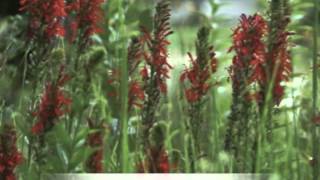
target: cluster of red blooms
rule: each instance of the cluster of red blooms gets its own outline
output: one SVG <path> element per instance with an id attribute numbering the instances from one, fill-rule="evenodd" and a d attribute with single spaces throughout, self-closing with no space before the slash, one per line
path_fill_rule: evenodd
<path id="1" fill-rule="evenodd" d="M 87 39 L 87 38 L 96 33 L 100 33 L 102 30 L 98 25 L 101 20 L 103 17 L 103 12 L 101 8 L 102 2 L 103 4 L 105 0 L 75 0 L 67 6 L 67 11 L 71 13 L 75 12 L 76 16 L 73 22 L 70 24 L 72 33 L 71 37 L 71 41 L 74 41 L 77 35 L 78 29 L 80 29 L 83 31 L 82 34 L 83 38 Z"/>
<path id="2" fill-rule="evenodd" d="M 143 89 L 139 83 L 140 82 L 134 81 L 130 81 L 129 86 L 129 108 L 133 107 L 131 106 L 135 106 L 141 108 L 142 108 L 143 105 L 140 103 L 139 102 L 139 101 L 143 101 L 145 98 L 144 90 Z"/>
<path id="3" fill-rule="evenodd" d="M 141 63 L 142 51 L 141 40 L 138 38 L 133 38 L 130 45 L 128 49 L 128 59 L 129 73 L 128 71 L 129 77 L 129 110 L 134 106 L 141 108 L 142 108 L 143 105 L 139 102 L 142 102 L 145 98 L 145 94 L 142 86 L 140 82 L 139 81 L 134 79 L 134 74 L 137 70 L 140 63 Z"/>
<path id="4" fill-rule="evenodd" d="M 13 127 L 9 125 L 4 125 L 4 131 L 1 133 L 0 138 L 0 179 L 3 180 L 15 180 L 16 178 L 14 174 L 14 171 L 17 165 L 21 164 L 23 159 L 22 155 L 18 150 L 16 146 L 16 139 L 17 141 L 16 133 Z"/>
<path id="5" fill-rule="evenodd" d="M 162 93 L 166 93 L 167 91 L 166 79 L 169 78 L 169 70 L 172 69 L 171 65 L 167 61 L 168 55 L 167 47 L 170 43 L 166 38 L 174 32 L 171 30 L 169 21 L 170 15 L 170 11 L 168 3 L 164 1 L 163 3 L 159 3 L 156 8 L 156 12 L 154 19 L 154 32 L 152 37 L 150 32 L 144 28 L 141 29 L 143 34 L 142 42 L 147 45 L 147 46 L 151 53 L 144 52 L 143 55 L 147 65 L 151 67 L 149 72 L 147 67 L 145 67 L 141 70 L 141 74 L 142 78 L 146 80 L 150 78 L 155 81 L 158 88 Z"/>
<path id="6" fill-rule="evenodd" d="M 21 6 L 20 10 L 28 12 L 31 16 L 31 20 L 29 24 L 30 32 L 29 36 L 34 36 L 33 32 L 37 32 L 41 31 L 41 28 L 44 27 L 45 29 L 44 28 L 45 37 L 50 39 L 56 36 L 64 36 L 65 32 L 64 28 L 62 24 L 64 19 L 67 15 L 65 9 L 65 4 L 64 0 L 45 0 L 47 1 L 39 0 L 20 0 L 20 6 Z"/>
<path id="7" fill-rule="evenodd" d="M 235 50 L 236 55 L 233 59 L 233 62 L 231 68 L 231 78 L 235 85 L 239 84 L 239 77 L 242 77 L 236 72 L 242 73 L 246 70 L 250 70 L 248 77 L 243 77 L 248 79 L 247 84 L 248 85 L 252 83 L 258 83 L 263 90 L 265 91 L 272 79 L 272 73 L 275 72 L 273 95 L 276 104 L 279 104 L 284 93 L 284 88 L 280 82 L 287 81 L 291 72 L 291 61 L 290 56 L 287 50 L 288 43 L 287 40 L 290 33 L 282 31 L 279 33 L 275 39 L 276 42 L 272 42 L 273 48 L 267 52 L 267 48 L 263 39 L 267 35 L 269 28 L 262 16 L 257 14 L 248 17 L 245 15 L 241 15 L 240 25 L 234 30 L 233 37 L 233 46 L 228 51 Z M 265 98 L 264 91 L 259 94 L 257 94 L 256 99 L 260 100 Z"/>
<path id="8" fill-rule="evenodd" d="M 148 155 L 143 164 L 144 169 L 148 172 L 169 172 L 169 164 L 167 155 L 163 148 L 156 147 L 152 147 L 149 139 L 151 128 L 155 125 L 156 119 L 155 117 L 156 109 L 160 101 L 160 93 L 167 93 L 167 86 L 166 81 L 169 77 L 169 70 L 172 68 L 168 62 L 168 52 L 167 47 L 170 43 L 167 39 L 167 37 L 174 32 L 171 31 L 169 19 L 170 19 L 170 5 L 168 0 L 164 0 L 157 3 L 156 10 L 153 20 L 154 20 L 153 33 L 152 35 L 146 28 L 141 28 L 142 34 L 141 43 L 143 48 L 145 45 L 147 49 L 142 52 L 142 56 L 144 57 L 145 65 L 140 72 L 140 74 L 144 83 L 144 91 L 147 97 L 144 102 L 144 106 L 142 110 L 142 130 L 144 151 Z M 157 145 L 162 141 L 156 140 Z"/>
<path id="9" fill-rule="evenodd" d="M 142 86 L 140 81 L 139 80 L 135 78 L 135 74 L 141 61 L 142 54 L 141 43 L 139 39 L 137 38 L 133 38 L 128 48 L 128 81 L 129 86 L 128 95 L 128 107 L 129 111 L 134 107 L 142 108 L 143 106 L 141 102 L 145 99 L 145 94 Z M 119 71 L 114 69 L 111 73 L 110 76 L 111 77 L 108 82 L 108 84 L 115 86 L 116 84 L 120 84 L 120 73 Z M 108 92 L 108 96 L 112 97 L 113 96 L 117 96 L 117 93 L 114 91 Z"/>
<path id="10" fill-rule="evenodd" d="M 188 102 L 191 103 L 198 102 L 208 91 L 210 87 L 210 85 L 208 81 L 210 78 L 210 74 L 215 72 L 217 68 L 217 59 L 215 58 L 215 54 L 211 49 L 210 58 L 210 64 L 208 64 L 201 68 L 199 63 L 197 59 L 194 59 L 190 53 L 188 54 L 190 58 L 192 65 L 190 68 L 186 68 L 180 77 L 180 81 L 183 82 L 187 80 L 192 84 L 189 88 L 185 89 L 185 95 L 187 99 Z"/>
<path id="11" fill-rule="evenodd" d="M 147 160 L 143 163 L 139 163 L 138 166 L 138 173 L 169 173 L 170 171 L 170 167 L 169 158 L 167 152 L 162 148 L 151 148 L 148 153 L 149 153 L 148 156 L 149 156 Z"/>
<path id="12" fill-rule="evenodd" d="M 256 82 L 265 82 L 266 80 L 265 68 L 266 60 L 266 47 L 263 41 L 263 39 L 267 32 L 267 24 L 263 17 L 257 14 L 248 17 L 242 13 L 240 21 L 240 25 L 234 30 L 233 37 L 233 46 L 229 50 L 229 52 L 235 49 L 236 55 L 233 59 L 232 65 L 230 71 L 232 80 L 235 85 L 239 85 L 238 80 L 239 76 L 237 72 L 243 73 L 244 69 L 250 69 L 251 71 L 248 77 L 244 77 L 249 79 L 248 84 Z"/>
<path id="13" fill-rule="evenodd" d="M 97 149 L 89 156 L 89 157 L 86 163 L 86 167 L 89 173 L 102 173 L 103 171 L 103 163 L 102 165 L 103 157 L 103 140 L 104 134 L 102 130 L 101 126 L 97 126 L 91 121 L 93 120 L 88 120 L 89 128 L 91 129 L 98 130 L 88 135 L 87 139 L 87 143 L 89 147 Z"/>
<path id="14" fill-rule="evenodd" d="M 44 28 L 44 34 L 46 38 L 50 39 L 57 36 L 65 37 L 65 29 L 63 25 L 65 19 L 68 15 L 68 13 L 75 11 L 77 15 L 74 22 L 71 23 L 72 35 L 73 40 L 77 34 L 77 30 L 79 29 L 83 30 L 84 34 L 83 36 L 87 38 L 93 34 L 101 31 L 97 24 L 99 23 L 102 18 L 102 11 L 100 7 L 104 0 L 76 0 L 70 4 L 66 5 L 64 0 L 20 0 L 21 11 L 25 11 L 29 13 L 31 17 L 31 20 L 29 24 L 31 38 L 35 35 L 34 32 L 41 32 L 43 26 Z"/>
<path id="15" fill-rule="evenodd" d="M 62 89 L 63 85 L 71 78 L 63 72 L 64 67 L 61 67 L 57 81 L 55 82 L 50 83 L 46 84 L 44 92 L 42 96 L 41 101 L 39 105 L 38 111 L 37 111 L 32 114 L 38 118 L 38 122 L 32 127 L 32 133 L 34 134 L 38 134 L 38 135 L 46 132 L 52 128 L 57 122 L 59 117 L 63 115 L 70 110 L 69 109 L 71 103 L 71 99 L 66 97 L 63 90 Z"/>

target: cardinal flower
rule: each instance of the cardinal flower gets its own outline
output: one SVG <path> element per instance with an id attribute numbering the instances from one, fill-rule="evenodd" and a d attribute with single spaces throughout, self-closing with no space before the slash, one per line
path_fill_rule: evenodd
<path id="1" fill-rule="evenodd" d="M 194 60 L 194 59 L 190 53 L 189 52 L 189 56 L 191 61 L 191 67 L 185 69 L 180 78 L 181 83 L 182 82 L 186 82 L 184 81 L 188 80 L 190 84 L 190 87 L 185 89 L 185 94 L 186 98 L 189 103 L 194 103 L 200 101 L 201 98 L 206 95 L 210 87 L 209 81 L 211 72 L 210 69 L 210 65 L 218 63 L 214 57 L 214 55 L 211 57 L 210 64 L 205 65 L 202 70 L 200 67 L 200 64 L 198 64 L 198 60 Z M 215 66 L 217 65 L 212 65 Z"/>
<path id="2" fill-rule="evenodd" d="M 217 61 L 213 47 L 209 45 L 210 28 L 205 26 L 200 28 L 197 35 L 196 47 L 196 51 L 197 57 L 195 58 L 189 53 L 188 53 L 191 63 L 190 67 L 186 67 L 186 68 L 182 73 L 180 77 L 180 81 L 184 88 L 184 93 L 187 101 L 188 117 L 188 123 L 186 123 L 186 127 L 191 135 L 197 150 L 192 152 L 190 149 L 189 157 L 191 162 L 190 166 L 191 172 L 195 172 L 195 166 L 193 162 L 198 161 L 193 158 L 199 156 L 196 152 L 201 149 L 202 142 L 199 138 L 199 132 L 203 131 L 203 117 L 201 111 L 203 108 L 205 98 L 211 86 L 210 79 L 211 79 L 211 75 L 215 73 L 217 68 Z M 194 146 L 190 140 L 188 146 L 189 147 Z"/>
<path id="3" fill-rule="evenodd" d="M 102 29 L 98 25 L 102 22 L 103 14 L 101 7 L 105 0 L 74 0 L 74 1 L 69 4 L 68 4 L 67 8 L 66 8 L 68 12 L 75 14 L 74 21 L 70 24 L 72 32 L 72 36 L 71 41 L 75 40 L 75 39 L 80 31 L 80 38 L 85 42 L 83 43 L 87 43 L 90 37 L 94 34 L 102 32 Z"/>
<path id="4" fill-rule="evenodd" d="M 271 89 L 272 100 L 274 105 L 279 105 L 283 97 L 285 89 L 283 83 L 289 80 L 290 75 L 292 71 L 291 56 L 290 56 L 288 39 L 293 33 L 288 31 L 287 28 L 290 21 L 290 10 L 289 5 L 287 0 L 282 1 L 271 1 L 270 18 L 270 23 L 268 31 L 269 35 L 268 42 L 267 62 L 265 70 L 267 76 L 267 80 L 260 83 L 261 89 L 261 94 L 264 99 L 266 99 L 267 93 L 267 89 Z"/>
<path id="5" fill-rule="evenodd" d="M 94 149 L 94 150 L 89 157 L 86 162 L 86 167 L 88 172 L 93 173 L 99 173 L 103 172 L 103 162 L 102 164 L 103 158 L 103 149 L 104 127 L 102 124 L 98 125 L 96 125 L 90 118 L 88 121 L 89 127 L 90 129 L 96 131 L 91 133 L 90 133 L 87 138 L 87 145 L 92 148 Z"/>
<path id="6" fill-rule="evenodd" d="M 65 30 L 63 26 L 63 20 L 67 15 L 65 9 L 65 0 L 45 0 L 47 1 L 39 0 L 20 0 L 20 6 L 21 6 L 20 10 L 26 12 L 30 15 L 29 30 L 29 35 L 32 37 L 36 36 L 40 36 L 40 37 L 44 36 L 49 39 L 59 36 L 64 37 L 65 33 Z M 44 27 L 44 31 L 42 33 L 42 27 Z"/>
<path id="7" fill-rule="evenodd" d="M 168 1 L 163 1 L 157 4 L 156 13 L 154 17 L 154 30 L 153 34 L 145 28 L 141 26 L 141 31 L 143 35 L 141 39 L 142 43 L 146 45 L 149 52 L 145 51 L 142 55 L 143 56 L 147 66 L 144 68 L 152 69 L 152 73 L 150 78 L 151 84 L 162 93 L 167 93 L 167 88 L 166 81 L 169 77 L 169 72 L 172 67 L 168 62 L 168 53 L 167 46 L 171 44 L 166 38 L 174 32 L 171 31 L 169 19 L 170 17 L 170 12 L 169 5 Z M 145 71 L 146 70 L 142 70 L 142 75 L 146 76 Z M 153 85 L 153 80 L 155 84 Z"/>
<path id="8" fill-rule="evenodd" d="M 200 101 L 207 93 L 210 87 L 210 83 L 209 82 L 211 74 L 215 73 L 217 68 L 217 60 L 215 57 L 215 53 L 213 47 L 208 45 L 208 40 L 210 29 L 206 27 L 202 27 L 198 33 L 198 38 L 196 42 L 197 56 L 196 60 L 190 53 L 188 53 L 191 63 L 191 67 L 185 69 L 179 78 L 181 83 L 189 82 L 189 86 L 186 87 L 184 92 L 187 100 L 190 103 L 195 103 Z"/>
<path id="9" fill-rule="evenodd" d="M 14 126 L 9 125 L 5 124 L 7 125 L 4 125 L 3 131 L 0 135 L 0 179 L 3 180 L 16 180 L 15 176 L 14 171 L 16 167 L 17 166 L 22 163 L 23 159 L 22 155 L 18 150 L 16 146 L 16 139 L 17 141 L 16 133 L 13 127 Z"/>
<path id="10" fill-rule="evenodd" d="M 140 173 L 169 173 L 170 171 L 170 167 L 169 158 L 167 153 L 162 147 L 161 149 L 157 148 L 151 148 L 148 152 L 148 158 L 142 163 L 140 162 L 137 166 L 139 174 Z"/>
<path id="11" fill-rule="evenodd" d="M 142 104 L 138 102 L 141 101 L 142 103 L 145 98 L 145 95 L 143 89 L 140 84 L 136 81 L 132 81 L 131 83 L 130 81 L 129 88 L 129 108 L 133 106 L 136 106 L 142 108 Z"/>
<path id="12" fill-rule="evenodd" d="M 53 127 L 58 121 L 59 117 L 63 116 L 66 112 L 68 112 L 70 107 L 71 101 L 71 99 L 66 97 L 65 93 L 62 89 L 63 85 L 70 79 L 68 75 L 64 74 L 63 69 L 61 67 L 57 81 L 46 84 L 45 89 L 40 102 L 38 109 L 38 111 L 34 112 L 33 115 L 37 117 L 38 121 L 36 123 L 32 128 L 32 133 L 34 134 L 38 134 L 38 135 L 46 132 L 53 128 Z"/>
<path id="13" fill-rule="evenodd" d="M 266 63 L 266 48 L 263 39 L 267 32 L 267 24 L 263 17 L 257 14 L 252 16 L 248 16 L 241 14 L 240 24 L 234 31 L 232 36 L 233 40 L 233 45 L 228 52 L 234 50 L 236 54 L 233 59 L 232 65 L 230 71 L 232 80 L 234 85 L 239 85 L 241 80 L 239 79 L 246 79 L 243 82 L 247 81 L 248 85 L 255 82 L 262 82 L 266 80 L 266 75 L 264 70 Z"/>

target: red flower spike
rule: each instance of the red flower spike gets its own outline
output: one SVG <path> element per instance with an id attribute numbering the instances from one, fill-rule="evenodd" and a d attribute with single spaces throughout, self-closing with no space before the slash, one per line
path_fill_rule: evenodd
<path id="1" fill-rule="evenodd" d="M 203 68 L 203 69 L 200 68 L 199 59 L 194 59 L 192 55 L 188 53 L 191 63 L 191 67 L 190 68 L 186 68 L 182 73 L 180 77 L 180 82 L 183 83 L 188 80 L 190 84 L 190 87 L 185 89 L 184 93 L 185 93 L 186 98 L 189 103 L 194 103 L 200 101 L 202 97 L 206 95 L 210 87 L 209 81 L 210 77 L 210 75 L 216 71 L 217 65 L 217 61 L 215 57 L 215 53 L 214 53 L 212 48 L 211 47 L 209 51 L 210 55 L 210 59 L 209 64 L 206 64 Z M 211 72 L 208 70 L 211 69 Z"/>
<path id="2" fill-rule="evenodd" d="M 64 0 L 48 0 L 44 1 L 40 0 L 20 0 L 20 10 L 23 11 L 27 12 L 30 14 L 29 31 L 29 35 L 33 38 L 36 34 L 33 33 L 36 32 L 40 32 L 42 27 L 44 27 L 44 37 L 45 37 L 50 40 L 51 39 L 58 36 L 63 37 L 64 37 L 65 33 L 65 31 L 63 25 L 63 20 L 67 15 L 65 9 L 65 4 Z M 40 34 L 41 38 L 42 34 Z"/>
<path id="3" fill-rule="evenodd" d="M 102 20 L 103 16 L 103 12 L 101 8 L 101 5 L 106 1 L 104 0 L 74 0 L 72 3 L 68 4 L 67 9 L 68 12 L 75 12 L 76 16 L 74 21 L 70 24 L 72 32 L 71 31 L 72 36 L 70 40 L 71 42 L 74 41 L 78 33 L 79 28 L 80 29 L 84 32 L 83 33 L 81 38 L 85 38 L 85 42 L 94 34 L 103 32 L 102 31 L 102 30 L 99 26 L 99 24 Z"/>
<path id="4" fill-rule="evenodd" d="M 38 109 L 38 111 L 34 112 L 33 115 L 37 117 L 38 121 L 32 128 L 32 133 L 36 135 L 39 135 L 48 131 L 57 123 L 59 117 L 63 116 L 65 113 L 69 112 L 70 105 L 71 103 L 71 99 L 66 97 L 62 89 L 63 85 L 71 78 L 63 72 L 63 67 L 62 67 L 59 72 L 59 76 L 56 82 L 52 82 L 47 84 L 45 87 L 45 89 L 40 102 Z"/>
<path id="5" fill-rule="evenodd" d="M 234 30 L 233 36 L 232 34 L 233 40 L 233 46 L 229 50 L 229 52 L 233 50 L 237 53 L 233 60 L 230 73 L 231 73 L 231 78 L 235 85 L 239 83 L 237 78 L 236 71 L 242 72 L 246 68 L 251 71 L 249 77 L 249 83 L 260 82 L 266 82 L 266 76 L 264 68 L 266 61 L 266 48 L 264 44 L 263 39 L 267 32 L 267 24 L 265 20 L 260 15 L 256 14 L 248 17 L 242 13 L 240 21 L 240 25 Z"/>
<path id="6" fill-rule="evenodd" d="M 271 59 L 270 68 L 270 72 L 275 71 L 275 76 L 273 93 L 273 97 L 276 104 L 279 105 L 283 97 L 284 93 L 284 88 L 281 84 L 281 83 L 289 80 L 290 75 L 292 71 L 291 57 L 288 50 L 288 38 L 291 33 L 287 32 L 280 32 L 280 34 L 277 40 L 276 45 L 268 54 L 268 58 Z"/>
<path id="7" fill-rule="evenodd" d="M 144 152 L 149 154 L 150 144 L 148 143 L 149 139 L 150 130 L 157 121 L 155 116 L 157 107 L 160 101 L 161 94 L 167 94 L 167 86 L 166 81 L 169 77 L 169 72 L 172 68 L 168 62 L 168 52 L 167 48 L 170 43 L 166 38 L 172 33 L 170 26 L 170 5 L 168 0 L 164 0 L 157 3 L 156 8 L 155 14 L 153 19 L 154 21 L 153 31 L 152 35 L 146 28 L 140 28 L 143 35 L 140 41 L 142 43 L 142 47 L 144 47 L 142 55 L 144 59 L 145 65 L 140 73 L 144 82 L 144 86 L 143 86 L 146 97 L 147 97 L 143 103 L 147 106 L 143 106 L 142 113 L 142 132 L 144 136 Z M 158 170 L 153 168 L 151 172 L 159 172 Z"/>
<path id="8" fill-rule="evenodd" d="M 169 77 L 169 72 L 172 67 L 168 62 L 168 52 L 167 47 L 170 43 L 166 38 L 174 32 L 169 28 L 170 22 L 169 24 L 170 11 L 169 6 L 167 1 L 163 1 L 157 5 L 156 10 L 157 12 L 154 17 L 155 22 L 154 23 L 154 31 L 152 35 L 145 27 L 141 27 L 142 36 L 140 40 L 142 44 L 146 44 L 149 51 L 142 54 L 147 65 L 147 67 L 144 67 L 143 74 L 143 78 L 146 77 L 148 71 L 144 69 L 152 69 L 156 72 L 154 74 L 150 74 L 151 78 L 156 81 L 157 89 L 162 93 L 167 93 L 166 81 Z"/>
<path id="9" fill-rule="evenodd" d="M 162 148 L 160 150 L 156 148 L 152 148 L 148 151 L 149 155 L 147 156 L 149 156 L 143 163 L 141 162 L 137 164 L 137 169 L 139 173 L 170 173 L 170 166 L 168 153 Z"/>
<path id="10" fill-rule="evenodd" d="M 140 108 L 143 106 L 137 101 L 143 101 L 145 97 L 144 91 L 140 84 L 136 81 L 132 81 L 131 83 L 130 81 L 129 88 L 129 110 L 132 106 L 136 106 Z"/>
<path id="11" fill-rule="evenodd" d="M 89 128 L 96 131 L 88 135 L 87 140 L 87 145 L 92 148 L 96 149 L 89 157 L 87 161 L 86 162 L 86 166 L 87 170 L 91 173 L 102 173 L 103 171 L 103 162 L 102 164 L 103 158 L 103 145 L 104 133 L 103 131 L 105 127 L 101 124 L 99 125 L 95 125 L 91 119 L 88 120 Z"/>
<path id="12" fill-rule="evenodd" d="M 13 127 L 9 125 L 4 125 L 3 131 L 0 135 L 0 179 L 9 180 L 16 180 L 16 178 L 14 174 L 14 171 L 17 166 L 22 163 L 23 159 L 22 155 L 18 150 L 16 146 L 16 142 L 17 138 L 16 137 L 16 133 Z"/>

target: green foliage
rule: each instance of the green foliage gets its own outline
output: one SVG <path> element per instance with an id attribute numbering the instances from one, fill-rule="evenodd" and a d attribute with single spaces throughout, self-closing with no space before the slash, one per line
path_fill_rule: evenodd
<path id="1" fill-rule="evenodd" d="M 141 25 L 153 31 L 153 1 L 135 0 L 109 0 L 104 5 L 105 24 L 103 33 L 92 37 L 94 43 L 80 54 L 76 46 L 60 38 L 49 46 L 30 41 L 24 35 L 26 20 L 24 16 L 18 15 L 0 20 L 0 125 L 9 122 L 14 124 L 19 134 L 17 144 L 24 156 L 24 163 L 15 170 L 21 179 L 40 179 L 45 173 L 86 173 L 85 165 L 88 158 L 96 149 L 87 146 L 87 136 L 96 130 L 89 130 L 87 122 L 89 118 L 105 126 L 103 172 L 136 172 L 138 163 L 145 155 L 139 146 L 141 130 L 141 109 L 137 108 L 128 114 L 126 105 L 128 90 L 127 59 L 127 47 L 132 36 L 138 36 Z M 151 131 L 153 144 L 162 140 L 169 156 L 170 164 L 176 164 L 177 168 L 169 170 L 173 173 L 182 172 L 191 172 L 190 165 L 192 159 L 189 155 L 192 149 L 188 148 L 191 136 L 185 128 L 185 123 L 188 117 L 183 89 L 178 82 L 183 67 L 188 64 L 186 54 L 190 51 L 193 55 L 197 48 L 194 44 L 199 24 L 208 26 L 213 30 L 208 34 L 209 44 L 214 44 L 219 62 L 217 73 L 210 80 L 214 85 L 200 111 L 204 119 L 203 124 L 208 130 L 198 132 L 205 153 L 197 158 L 196 165 L 197 172 L 224 173 L 233 173 L 234 159 L 224 149 L 224 141 L 231 104 L 231 89 L 228 70 L 233 54 L 227 52 L 231 44 L 231 33 L 236 21 L 234 17 L 229 17 L 218 12 L 228 5 L 215 0 L 208 0 L 211 7 L 210 17 L 196 10 L 195 14 L 200 20 L 194 23 L 172 21 L 174 34 L 167 39 L 171 42 L 169 50 L 169 61 L 174 67 L 167 82 L 169 91 L 159 102 L 159 109 L 154 113 L 158 120 Z M 317 67 L 311 71 L 313 42 L 318 36 L 313 37 L 313 25 L 317 23 L 313 17 L 315 9 L 312 0 L 291 0 L 291 22 L 289 29 L 296 34 L 290 38 L 290 46 L 293 63 L 293 73 L 290 82 L 286 83 L 285 97 L 279 107 L 272 109 L 273 123 L 273 141 L 263 145 L 263 151 L 270 153 L 267 157 L 262 153 L 258 154 L 257 159 L 261 166 L 259 172 L 267 172 L 272 174 L 271 179 L 312 179 L 313 157 L 317 153 L 313 152 L 313 143 L 317 143 L 318 139 L 311 141 L 314 136 L 310 130 L 316 126 L 312 121 L 313 116 L 319 117 L 319 107 L 312 107 L 312 101 L 318 101 L 311 92 L 320 93 L 312 87 L 312 71 L 317 71 Z M 37 137 L 30 131 L 37 119 L 31 114 L 37 110 L 46 83 L 55 78 L 60 64 L 66 64 L 66 69 L 71 78 L 63 89 L 72 100 L 71 112 L 62 117 L 51 131 L 45 135 L 43 145 L 39 144 Z M 267 17 L 269 2 L 264 0 L 256 0 L 257 11 Z M 113 79 L 110 72 L 121 68 L 120 81 L 111 86 L 108 82 Z M 173 1 L 173 13 L 178 9 L 179 2 Z M 248 164 L 253 163 L 254 159 L 242 157 Z M 117 96 L 110 96 L 109 92 L 116 92 Z M 313 77 L 318 82 L 318 74 Z M 75 61 L 79 63 L 75 69 Z"/>

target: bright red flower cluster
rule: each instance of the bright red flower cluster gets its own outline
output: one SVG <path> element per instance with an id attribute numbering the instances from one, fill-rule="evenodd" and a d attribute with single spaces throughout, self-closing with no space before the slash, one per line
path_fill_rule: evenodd
<path id="1" fill-rule="evenodd" d="M 211 49 L 210 59 L 210 63 L 205 66 L 205 67 L 201 68 L 198 60 L 193 58 L 191 54 L 190 53 L 188 54 L 190 58 L 191 62 L 191 66 L 190 68 L 186 68 L 182 74 L 181 73 L 180 80 L 181 82 L 185 82 L 187 80 L 189 81 L 191 85 L 189 88 L 185 89 L 185 95 L 189 103 L 194 103 L 199 101 L 208 91 L 210 87 L 209 80 L 210 79 L 210 75 L 216 71 L 217 65 L 217 59 L 215 58 L 215 54 Z"/>
<path id="2" fill-rule="evenodd" d="M 30 32 L 30 36 L 35 36 L 34 32 L 41 31 L 41 28 L 44 27 L 44 34 L 46 38 L 50 39 L 57 36 L 64 36 L 65 32 L 64 28 L 62 24 L 64 19 L 67 15 L 65 9 L 65 4 L 64 0 L 45 0 L 47 1 L 39 0 L 20 0 L 21 9 L 20 10 L 30 13 L 31 17 L 31 21 L 29 24 Z"/>
<path id="3" fill-rule="evenodd" d="M 59 117 L 63 115 L 70 110 L 69 109 L 71 103 L 71 99 L 66 97 L 63 90 L 62 89 L 63 85 L 71 78 L 63 72 L 63 66 L 60 70 L 58 78 L 56 82 L 48 83 L 45 88 L 44 94 L 42 96 L 38 111 L 33 114 L 38 117 L 38 121 L 32 128 L 32 133 L 35 134 L 41 134 L 46 132 L 52 128 L 57 122 Z"/>
<path id="4" fill-rule="evenodd" d="M 248 79 L 249 79 L 248 85 L 249 83 L 258 82 L 262 82 L 266 81 L 265 65 L 266 63 L 266 47 L 263 41 L 263 39 L 266 34 L 268 29 L 267 24 L 263 17 L 257 14 L 248 17 L 242 13 L 240 21 L 240 25 L 234 30 L 233 36 L 233 45 L 228 52 L 235 50 L 237 56 L 234 56 L 231 68 L 231 77 L 234 83 L 235 84 L 239 84 L 238 80 L 237 71 L 240 71 L 240 73 L 243 73 L 245 68 L 246 69 L 250 70 Z"/>
<path id="5" fill-rule="evenodd" d="M 103 163 L 102 165 L 103 157 L 103 139 L 104 137 L 103 128 L 94 125 L 94 124 L 90 119 L 89 121 L 89 128 L 97 131 L 88 135 L 87 142 L 88 146 L 96 149 L 89 157 L 86 163 L 87 170 L 91 173 L 102 173 L 103 171 Z"/>
<path id="6" fill-rule="evenodd" d="M 98 33 L 102 31 L 98 26 L 98 24 L 101 20 L 103 16 L 103 12 L 101 8 L 101 4 L 105 1 L 103 0 L 76 0 L 71 3 L 66 5 L 64 0 L 20 0 L 20 10 L 28 12 L 31 16 L 31 20 L 29 24 L 30 32 L 29 30 L 29 35 L 34 38 L 35 32 L 41 32 L 44 26 L 44 34 L 46 38 L 50 39 L 57 36 L 65 37 L 65 29 L 63 24 L 66 17 L 73 12 L 77 15 L 74 19 L 75 19 L 70 25 L 72 31 L 72 35 L 71 37 L 72 41 L 76 38 L 79 28 L 83 33 L 83 37 L 80 37 L 86 39 L 95 33 Z"/>
<path id="7" fill-rule="evenodd" d="M 92 35 L 96 33 L 100 33 L 102 30 L 98 25 L 101 20 L 103 17 L 103 12 L 101 8 L 102 2 L 103 4 L 105 0 L 75 0 L 74 2 L 70 3 L 67 7 L 67 11 L 70 12 L 74 11 L 76 15 L 75 19 L 74 20 L 71 24 L 72 36 L 72 41 L 74 40 L 77 35 L 78 30 L 81 29 L 83 38 L 87 39 Z"/>
<path id="8" fill-rule="evenodd" d="M 233 46 L 228 51 L 235 50 L 236 55 L 233 59 L 233 62 L 231 68 L 231 77 L 235 85 L 240 83 L 239 80 L 239 76 L 236 72 L 242 73 L 245 71 L 249 71 L 247 85 L 254 83 L 258 83 L 262 91 L 259 95 L 255 95 L 253 96 L 259 99 L 265 99 L 266 88 L 270 85 L 267 84 L 272 82 L 273 74 L 274 72 L 273 93 L 273 99 L 278 106 L 284 94 L 284 88 L 281 84 L 281 82 L 289 80 L 289 76 L 292 70 L 291 58 L 287 49 L 288 45 L 288 38 L 292 33 L 283 30 L 286 23 L 282 24 L 276 31 L 276 36 L 272 38 L 274 42 L 270 42 L 272 47 L 268 52 L 263 38 L 267 35 L 272 33 L 266 22 L 261 15 L 256 14 L 248 17 L 245 15 L 241 15 L 240 25 L 234 30 L 233 37 Z"/>
<path id="9" fill-rule="evenodd" d="M 0 138 L 0 179 L 3 180 L 15 180 L 16 178 L 14 174 L 14 171 L 17 165 L 21 164 L 23 160 L 22 154 L 19 152 L 16 146 L 16 139 L 17 141 L 16 133 L 13 127 L 9 125 L 4 125 L 4 131 L 1 133 Z"/>
<path id="10" fill-rule="evenodd" d="M 138 173 L 169 173 L 170 171 L 170 166 L 168 154 L 162 147 L 161 149 L 155 148 L 151 148 L 148 153 L 149 153 L 148 156 L 149 156 L 144 163 L 139 163 L 137 169 L 138 167 Z"/>
<path id="11" fill-rule="evenodd" d="M 155 81 L 158 89 L 163 93 L 167 93 L 167 88 L 166 81 L 169 77 L 169 70 L 173 68 L 168 62 L 168 55 L 167 46 L 171 44 L 166 38 L 174 32 L 171 31 L 169 19 L 170 17 L 170 11 L 168 3 L 159 3 L 156 9 L 157 12 L 154 17 L 155 23 L 153 37 L 151 34 L 146 28 L 141 28 L 142 34 L 143 32 L 142 42 L 147 45 L 147 46 L 151 53 L 144 51 L 143 56 L 147 65 L 150 66 L 150 71 L 151 72 L 147 71 L 147 67 L 144 67 L 141 74 L 142 74 L 144 79 L 155 78 L 151 81 Z"/>

